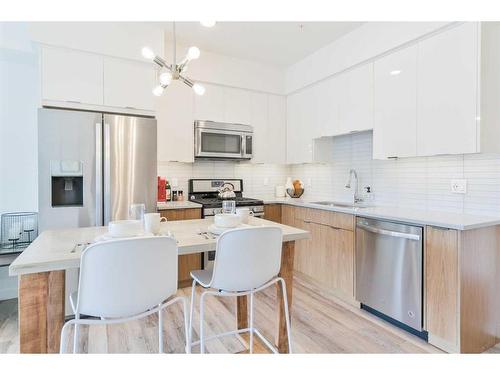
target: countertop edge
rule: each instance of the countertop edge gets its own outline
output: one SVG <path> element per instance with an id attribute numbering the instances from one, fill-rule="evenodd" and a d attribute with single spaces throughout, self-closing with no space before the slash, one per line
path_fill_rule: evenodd
<path id="1" fill-rule="evenodd" d="M 465 224 L 460 224 L 432 219 L 426 219 L 414 218 L 407 216 L 393 215 L 368 211 L 379 208 L 384 209 L 390 209 L 390 206 L 372 206 L 365 208 L 349 208 L 329 206 L 325 206 L 291 198 L 275 198 L 273 199 L 263 199 L 264 204 L 279 204 L 330 211 L 349 214 L 362 217 L 394 221 L 425 226 L 433 226 L 458 230 L 463 231 L 483 228 L 493 226 L 500 225 L 500 217 L 486 217 L 478 219 L 477 223 Z M 414 210 L 431 215 L 448 214 L 453 214 L 444 212 L 418 210 Z M 463 215 L 473 217 L 475 215 Z"/>

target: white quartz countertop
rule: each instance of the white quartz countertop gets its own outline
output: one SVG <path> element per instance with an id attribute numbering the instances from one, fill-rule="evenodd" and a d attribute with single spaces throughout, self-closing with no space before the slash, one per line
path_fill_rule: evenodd
<path id="1" fill-rule="evenodd" d="M 84 228 L 65 229 L 45 231 L 40 234 L 32 244 L 19 255 L 9 268 L 9 274 L 13 276 L 32 273 L 78 268 L 80 263 L 80 256 L 86 245 L 96 242 L 97 238 L 107 233 L 107 227 L 88 227 Z M 161 233 L 170 233 L 178 242 L 179 255 L 199 253 L 216 249 L 216 241 L 215 237 L 209 239 L 198 233 L 207 231 L 209 226 L 213 223 L 213 218 L 176 221 L 169 221 L 161 224 Z M 248 225 L 258 226 L 267 225 L 282 228 L 284 242 L 297 240 L 309 237 L 309 233 L 301 229 L 288 226 L 262 219 L 251 217 Z"/>
<path id="2" fill-rule="evenodd" d="M 427 225 L 462 230 L 466 230 L 497 225 L 500 225 L 500 216 L 480 216 L 464 214 L 407 208 L 383 206 L 372 206 L 364 208 L 356 208 L 332 206 L 328 206 L 312 203 L 320 200 L 304 200 L 300 198 L 271 198 L 269 199 L 263 199 L 265 204 L 284 204 L 302 207 L 327 210 L 352 214 L 357 216 L 402 222 L 420 225 Z"/>
<path id="3" fill-rule="evenodd" d="M 182 200 L 184 201 L 180 201 L 158 202 L 157 205 L 157 209 L 160 210 L 183 209 L 196 208 L 201 208 L 202 206 L 201 204 L 192 202 L 187 200 Z"/>

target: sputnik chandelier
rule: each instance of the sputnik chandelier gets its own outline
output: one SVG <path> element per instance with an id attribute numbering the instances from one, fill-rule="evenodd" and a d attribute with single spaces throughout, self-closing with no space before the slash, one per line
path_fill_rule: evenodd
<path id="1" fill-rule="evenodd" d="M 172 80 L 180 80 L 188 86 L 192 88 L 197 95 L 203 95 L 205 92 L 205 88 L 200 84 L 193 81 L 184 75 L 187 69 L 188 64 L 192 60 L 198 59 L 200 55 L 200 51 L 198 47 L 192 46 L 189 48 L 186 57 L 179 63 L 177 63 L 176 54 L 176 35 L 175 22 L 173 22 L 173 63 L 169 64 L 162 58 L 158 56 L 148 47 L 144 47 L 142 50 L 142 56 L 158 65 L 160 68 L 159 83 L 153 90 L 153 94 L 157 96 L 161 96 Z M 206 27 L 212 27 L 216 22 L 201 22 L 202 25 Z"/>

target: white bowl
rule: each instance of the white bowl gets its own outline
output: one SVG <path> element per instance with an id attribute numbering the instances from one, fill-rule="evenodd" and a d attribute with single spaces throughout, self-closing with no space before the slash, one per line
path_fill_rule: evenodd
<path id="1" fill-rule="evenodd" d="M 214 217 L 214 223 L 216 227 L 223 228 L 232 228 L 236 227 L 241 224 L 241 219 L 238 215 L 232 214 L 216 214 Z"/>
<path id="2" fill-rule="evenodd" d="M 109 222 L 108 226 L 108 230 L 111 237 L 116 237 L 114 238 L 123 237 L 132 237 L 140 235 L 143 233 L 143 226 L 141 220 L 120 220 L 114 221 Z"/>

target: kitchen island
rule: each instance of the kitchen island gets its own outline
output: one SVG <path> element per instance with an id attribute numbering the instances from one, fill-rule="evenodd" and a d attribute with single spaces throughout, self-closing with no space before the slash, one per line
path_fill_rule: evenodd
<path id="1" fill-rule="evenodd" d="M 19 336 L 21 353 L 55 353 L 59 352 L 60 334 L 64 322 L 65 270 L 79 268 L 81 254 L 86 245 L 93 242 L 108 231 L 106 227 L 88 227 L 83 228 L 56 230 L 43 232 L 9 267 L 10 275 L 19 276 Z M 216 240 L 198 234 L 206 230 L 213 222 L 212 218 L 204 219 L 166 222 L 162 224 L 161 233 L 171 233 L 178 242 L 179 255 L 200 253 L 216 249 Z M 308 231 L 252 217 L 248 224 L 255 226 L 267 225 L 280 227 L 283 232 L 283 248 L 280 275 L 284 278 L 287 286 L 288 306 L 292 307 L 293 271 L 295 241 L 309 237 Z M 277 297 L 280 302 L 277 311 L 277 330 L 275 343 L 281 353 L 288 352 L 282 293 L 277 286 Z M 248 323 L 246 296 L 237 298 L 237 323 L 238 329 L 247 327 Z"/>

